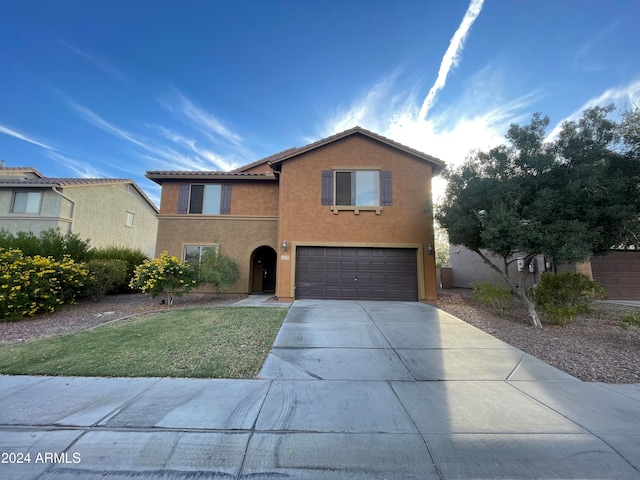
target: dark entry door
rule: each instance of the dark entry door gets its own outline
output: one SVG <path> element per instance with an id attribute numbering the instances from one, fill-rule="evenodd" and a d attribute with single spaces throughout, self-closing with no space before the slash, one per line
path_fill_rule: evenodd
<path id="1" fill-rule="evenodd" d="M 252 265 L 253 269 L 253 283 L 252 290 L 258 292 L 265 292 L 269 293 L 275 291 L 276 281 L 276 274 L 277 254 L 271 247 L 263 246 L 255 250 L 253 256 L 253 261 Z"/>
<path id="2" fill-rule="evenodd" d="M 347 247 L 298 247 L 296 259 L 296 298 L 301 299 L 399 300 L 404 301 L 417 301 L 418 295 L 416 249 Z"/>

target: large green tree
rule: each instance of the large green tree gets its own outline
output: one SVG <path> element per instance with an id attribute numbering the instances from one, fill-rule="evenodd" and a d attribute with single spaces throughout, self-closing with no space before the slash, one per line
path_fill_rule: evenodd
<path id="1" fill-rule="evenodd" d="M 535 256 L 544 255 L 558 264 L 584 261 L 593 255 L 604 254 L 614 246 L 638 244 L 640 209 L 640 115 L 637 110 L 625 112 L 618 123 L 610 118 L 614 106 L 587 109 L 578 121 L 565 122 L 558 136 L 551 141 L 545 141 L 549 118 L 536 114 L 527 126 L 511 125 L 506 136 L 506 143 L 488 151 L 474 153 L 460 166 L 444 171 L 448 184 L 444 202 L 437 211 L 436 219 L 448 232 L 451 243 L 463 245 L 476 253 L 507 282 L 528 309 L 533 325 L 540 327 L 541 323 L 526 288 L 529 265 Z M 524 258 L 524 267 L 517 278 L 510 278 L 508 267 L 516 254 Z M 495 264 L 485 252 L 489 252 L 502 258 L 501 264 Z"/>

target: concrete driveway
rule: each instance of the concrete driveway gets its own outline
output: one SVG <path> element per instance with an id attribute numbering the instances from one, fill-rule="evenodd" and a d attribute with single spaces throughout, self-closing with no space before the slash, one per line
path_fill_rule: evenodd
<path id="1" fill-rule="evenodd" d="M 640 385 L 613 386 L 581 382 L 431 306 L 415 303 L 371 302 L 295 301 L 257 380 L 138 379 L 41 377 L 0 377 L 0 452 L 30 453 L 30 463 L 17 464 L 18 456 L 6 456 L 8 463 L 0 463 L 0 478 L 50 479 L 79 478 L 153 479 L 266 478 L 324 479 L 553 478 L 640 478 Z"/>

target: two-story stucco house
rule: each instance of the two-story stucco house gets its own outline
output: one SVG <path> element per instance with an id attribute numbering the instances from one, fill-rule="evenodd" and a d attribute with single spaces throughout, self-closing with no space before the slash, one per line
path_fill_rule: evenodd
<path id="1" fill-rule="evenodd" d="M 431 178 L 445 166 L 442 161 L 359 127 L 349 130 L 303 147 L 290 149 L 229 172 L 203 171 L 149 171 L 146 176 L 162 186 L 156 254 L 166 251 L 187 260 L 197 259 L 207 248 L 216 248 L 237 260 L 241 267 L 241 278 L 228 293 L 274 292 L 280 301 L 305 298 L 330 299 L 371 299 L 412 301 L 436 298 L 436 278 L 433 251 L 433 219 L 431 207 Z"/>
<path id="2" fill-rule="evenodd" d="M 33 167 L 7 167 L 3 164 L 0 168 L 0 228 L 10 232 L 29 231 L 36 234 L 52 228 L 79 235 L 82 239 L 89 240 L 92 247 L 102 247 L 116 245 L 140 249 L 150 256 L 154 256 L 157 228 L 157 208 L 134 182 L 128 179 L 86 178 L 60 178 L 46 177 Z"/>

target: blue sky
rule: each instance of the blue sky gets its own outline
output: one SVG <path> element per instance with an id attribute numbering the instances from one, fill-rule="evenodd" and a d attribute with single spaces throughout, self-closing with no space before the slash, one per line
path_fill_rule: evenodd
<path id="1" fill-rule="evenodd" d="M 303 1 L 120 1 L 27 0 L 4 3 L 0 20 L 0 156 L 10 166 L 33 166 L 49 177 L 122 177 L 134 179 L 157 204 L 160 189 L 144 177 L 146 170 L 225 170 L 359 125 L 454 164 L 461 162 L 471 149 L 484 149 L 501 142 L 510 122 L 527 122 L 535 111 L 551 116 L 552 129 L 567 119 L 576 118 L 585 107 L 615 102 L 620 108 L 640 105 L 640 3 L 636 0 L 507 0 L 437 1 L 433 0 Z"/>

